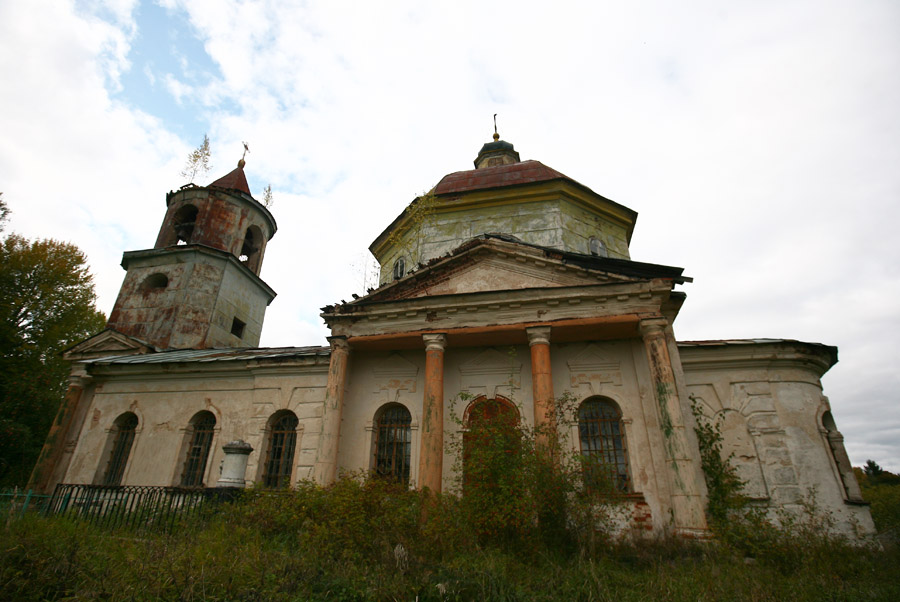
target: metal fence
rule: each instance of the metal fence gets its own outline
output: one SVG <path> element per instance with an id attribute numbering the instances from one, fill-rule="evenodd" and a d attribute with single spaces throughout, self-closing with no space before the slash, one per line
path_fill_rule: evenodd
<path id="1" fill-rule="evenodd" d="M 0 516 L 8 518 L 14 518 L 22 516 L 28 511 L 41 512 L 45 511 L 52 496 L 37 494 L 30 490 L 24 490 L 17 488 L 13 489 L 8 489 L 0 490 Z"/>
<path id="2" fill-rule="evenodd" d="M 62 515 L 82 519 L 98 526 L 112 528 L 170 530 L 182 520 L 195 517 L 207 501 L 218 497 L 213 490 L 149 486 L 113 486 L 70 484 L 58 484 L 48 504 L 45 512 L 49 515 Z"/>

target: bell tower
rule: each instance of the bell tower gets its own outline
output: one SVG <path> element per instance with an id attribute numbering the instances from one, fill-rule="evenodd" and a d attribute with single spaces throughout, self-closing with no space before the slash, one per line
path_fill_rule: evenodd
<path id="1" fill-rule="evenodd" d="M 266 308 L 275 297 L 275 292 L 259 277 L 266 245 L 278 229 L 275 220 L 266 208 L 252 197 L 244 172 L 245 161 L 241 158 L 236 169 L 205 187 L 189 185 L 166 195 L 167 210 L 153 249 L 124 252 L 122 263 L 126 275 L 108 322 L 107 327 L 145 342 L 159 349 L 189 349 L 255 347 L 259 342 Z"/>

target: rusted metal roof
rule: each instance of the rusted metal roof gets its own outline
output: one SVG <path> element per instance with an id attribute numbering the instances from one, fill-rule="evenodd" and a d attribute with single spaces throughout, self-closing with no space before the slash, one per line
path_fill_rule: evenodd
<path id="1" fill-rule="evenodd" d="M 237 167 L 237 168 L 210 184 L 209 186 L 211 186 L 240 191 L 246 193 L 252 197 L 247 180 L 242 167 Z"/>
<path id="2" fill-rule="evenodd" d="M 191 349 L 167 351 L 140 355 L 116 356 L 103 357 L 84 361 L 83 363 L 102 364 L 148 364 L 155 363 L 160 364 L 167 363 L 239 361 L 312 356 L 330 356 L 330 347 L 308 346 L 306 347 L 256 348 L 222 349 Z"/>
<path id="3" fill-rule="evenodd" d="M 534 183 L 560 179 L 574 181 L 563 174 L 535 160 L 529 160 L 516 163 L 452 173 L 444 176 L 435 188 L 434 193 L 440 195 Z"/>

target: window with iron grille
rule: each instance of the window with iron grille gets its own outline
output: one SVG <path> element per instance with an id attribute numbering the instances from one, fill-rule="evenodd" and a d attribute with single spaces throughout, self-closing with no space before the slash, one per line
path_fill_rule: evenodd
<path id="1" fill-rule="evenodd" d="M 102 479 L 102 484 L 108 486 L 117 486 L 121 484 L 132 446 L 138 424 L 138 418 L 134 413 L 128 412 L 119 416 L 115 421 L 110 436 L 114 438 L 105 472 Z"/>
<path id="2" fill-rule="evenodd" d="M 191 421 L 190 441 L 188 447 L 181 477 L 181 487 L 202 487 L 217 418 L 210 412 L 204 411 L 195 415 Z"/>
<path id="3" fill-rule="evenodd" d="M 275 414 L 270 421 L 268 440 L 267 453 L 262 481 L 265 486 L 278 488 L 289 487 L 291 483 L 293 461 L 297 434 L 298 418 L 291 412 L 287 411 Z"/>
<path id="4" fill-rule="evenodd" d="M 578 412 L 579 435 L 585 487 L 600 493 L 631 493 L 631 483 L 628 469 L 624 430 L 619 408 L 613 401 L 600 398 L 594 398 L 583 401 Z"/>
<path id="5" fill-rule="evenodd" d="M 374 471 L 377 476 L 387 478 L 403 483 L 409 483 L 411 458 L 411 414 L 404 406 L 397 404 L 391 404 L 381 409 L 376 421 L 375 438 Z"/>

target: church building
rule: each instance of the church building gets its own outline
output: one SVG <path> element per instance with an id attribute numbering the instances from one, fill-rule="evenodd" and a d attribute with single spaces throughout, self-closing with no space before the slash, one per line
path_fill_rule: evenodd
<path id="1" fill-rule="evenodd" d="M 755 504 L 797 512 L 812 495 L 818 508 L 834 515 L 836 531 L 859 538 L 875 531 L 819 379 L 838 360 L 835 346 L 780 339 L 678 341 L 672 327 L 686 297 L 677 286 L 690 281 L 681 268 L 631 260 L 629 246 L 638 214 L 536 160 L 521 161 L 518 151 L 497 136 L 480 149 L 472 170 L 451 173 L 394 219 L 369 247 L 381 267 L 380 286 L 351 301 L 321 308 L 331 335 L 326 346 L 259 348 L 265 312 L 276 293 L 259 277 L 268 241 L 277 233 L 275 218 L 249 191 L 242 160 L 235 170 L 205 187 L 189 185 L 167 194 L 165 215 L 153 249 L 124 252 L 125 277 L 106 330 L 68 350 L 72 381 L 32 477 L 32 487 L 49 492 L 58 484 L 217 487 L 228 445 L 241 447 L 246 462 L 236 482 L 285 488 L 307 478 L 328 485 L 343 471 L 365 471 L 434 491 L 449 491 L 455 482 L 450 437 L 468 420 L 499 415 L 540 429 L 554 429 L 612 482 L 627 525 L 660 534 L 706 535 L 706 495 L 692 405 L 723 428 L 724 446 Z M 553 406 L 563 395 L 576 403 L 571 419 L 558 421 Z"/>

